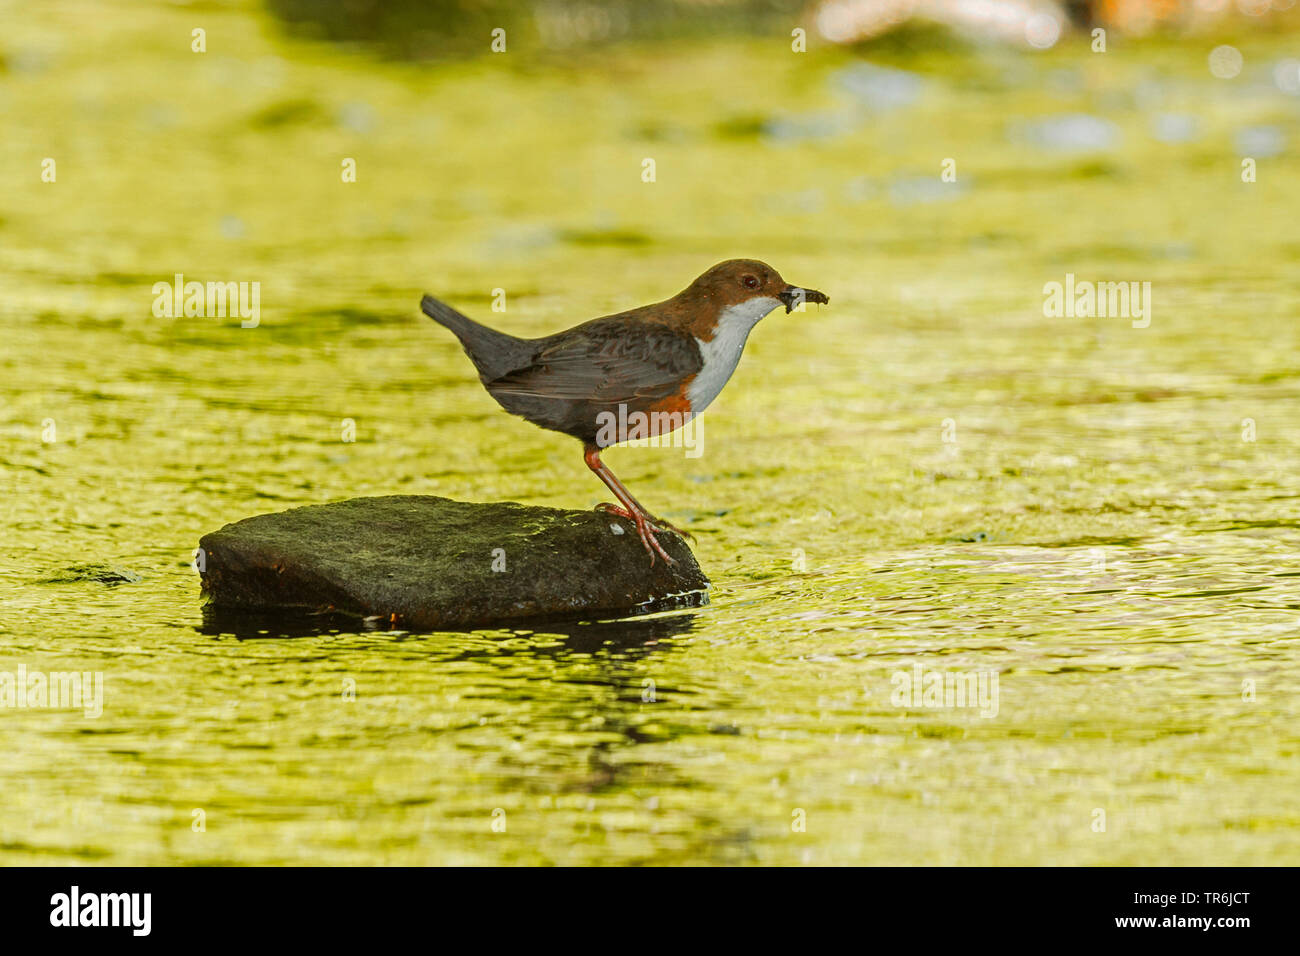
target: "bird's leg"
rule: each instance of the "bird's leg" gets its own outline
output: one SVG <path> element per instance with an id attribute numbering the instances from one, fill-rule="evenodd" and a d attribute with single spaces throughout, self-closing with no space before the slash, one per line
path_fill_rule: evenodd
<path id="1" fill-rule="evenodd" d="M 692 532 L 682 529 L 671 523 L 650 513 L 646 512 L 647 520 L 653 525 L 661 530 L 671 531 L 681 537 L 696 540 Z"/>
<path id="2" fill-rule="evenodd" d="M 650 525 L 660 530 L 670 531 L 681 537 L 696 540 L 691 532 L 681 529 L 667 521 L 652 514 L 619 481 L 609 472 L 610 477 L 616 481 L 626 497 L 631 500 L 636 510 L 640 512 Z M 609 503 L 603 503 L 597 506 L 599 510 L 632 520 L 632 515 L 629 511 Z"/>
<path id="3" fill-rule="evenodd" d="M 690 532 L 680 528 L 667 521 L 652 514 L 623 487 L 624 491 L 649 524 L 659 530 L 671 531 L 684 538 L 689 538 L 694 542 L 695 536 Z M 609 503 L 602 503 L 596 506 L 599 510 L 632 520 L 632 514 L 625 509 Z"/>
<path id="4" fill-rule="evenodd" d="M 649 524 L 659 530 L 670 531 L 684 538 L 689 538 L 695 542 L 695 536 L 689 531 L 679 528 L 673 524 L 648 512 L 640 503 L 633 499 Z M 608 503 L 598 506 L 601 510 L 619 514 L 624 517 L 629 517 L 624 510 Z"/>
<path id="5" fill-rule="evenodd" d="M 596 452 L 597 466 L 604 469 L 609 478 L 613 480 L 622 492 L 620 500 L 630 500 L 634 509 L 640 513 L 650 525 L 660 530 L 671 531 L 681 537 L 696 540 L 692 533 L 650 513 L 626 488 L 599 459 L 599 448 Z M 599 510 L 633 520 L 632 512 L 609 503 L 603 503 L 597 506 Z M 609 484 L 598 468 L 592 465 L 589 459 L 588 465 Z"/>
<path id="6" fill-rule="evenodd" d="M 651 529 L 652 523 L 648 514 L 600 459 L 600 448 L 594 445 L 586 445 L 584 451 L 584 459 L 589 468 L 603 481 L 623 506 L 619 509 L 611 505 L 602 506 L 602 510 L 627 518 L 633 522 L 640 538 L 650 555 L 653 566 L 656 553 L 669 564 L 675 563 L 658 542 Z"/>

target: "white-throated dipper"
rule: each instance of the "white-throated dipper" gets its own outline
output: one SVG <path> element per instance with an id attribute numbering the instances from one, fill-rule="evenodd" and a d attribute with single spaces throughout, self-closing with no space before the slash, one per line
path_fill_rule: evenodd
<path id="1" fill-rule="evenodd" d="M 535 339 L 521 339 L 479 324 L 431 296 L 422 297 L 423 312 L 456 334 L 489 394 L 505 409 L 541 427 L 568 434 L 583 442 L 585 463 L 615 495 L 622 507 L 606 504 L 598 507 L 632 521 L 653 565 L 656 554 L 673 563 L 655 537 L 654 530 L 686 533 L 647 512 L 600 459 L 600 449 L 617 442 L 668 434 L 690 421 L 713 401 L 736 368 L 749 332 L 767 313 L 784 304 L 788 313 L 803 302 L 828 303 L 825 293 L 787 284 L 773 268 L 757 260 L 731 259 L 711 267 L 679 294 L 662 302 L 587 321 L 568 330 Z M 638 422 L 634 429 L 608 427 L 611 423 Z"/>

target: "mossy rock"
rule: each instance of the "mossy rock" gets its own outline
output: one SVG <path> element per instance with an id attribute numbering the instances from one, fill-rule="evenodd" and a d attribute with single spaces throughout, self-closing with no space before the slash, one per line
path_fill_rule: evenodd
<path id="1" fill-rule="evenodd" d="M 471 503 L 430 496 L 393 496 L 347 500 L 247 518 L 202 537 L 200 565 L 204 596 L 210 608 L 246 611 L 333 611 L 383 621 L 407 630 L 463 629 L 530 620 L 627 616 L 706 604 L 708 581 L 683 539 L 670 532 L 658 533 L 659 542 L 677 563 L 653 563 L 630 522 L 601 512 L 556 509 L 509 503 Z"/>

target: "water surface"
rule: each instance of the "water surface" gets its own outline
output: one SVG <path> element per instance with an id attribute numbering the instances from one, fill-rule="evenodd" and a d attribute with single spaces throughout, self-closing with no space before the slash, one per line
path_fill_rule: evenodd
<path id="1" fill-rule="evenodd" d="M 787 39 L 718 41 L 532 62 L 524 51 L 451 65 L 403 66 L 284 38 L 254 7 L 204 8 L 210 52 L 189 52 L 196 10 L 142 3 L 91 28 L 79 6 L 2 11 L 0 294 L 0 669 L 102 671 L 104 711 L 4 709 L 0 859 L 9 864 L 840 863 L 1294 864 L 1300 860 L 1297 665 L 1300 330 L 1296 323 L 1297 103 L 1270 80 L 1287 41 L 1242 38 L 1247 69 L 1232 83 L 1210 77 L 1201 47 L 1146 44 L 1101 56 L 1070 46 L 1045 54 L 938 54 L 882 63 L 907 75 L 876 75 L 844 50 L 790 54 Z M 691 529 L 715 590 L 706 610 L 643 620 L 454 635 L 321 628 L 288 636 L 205 624 L 191 553 L 202 533 L 251 514 L 353 496 L 415 493 L 586 508 L 603 499 L 574 442 L 503 414 L 449 336 L 417 313 L 424 290 L 524 336 L 671 295 L 717 259 L 745 255 L 768 260 L 790 280 L 828 291 L 832 305 L 761 322 L 734 379 L 705 417 L 705 449 L 615 449 L 606 459 L 648 507 Z M 154 318 L 152 286 L 178 273 L 199 281 L 260 281 L 260 325 L 242 329 L 238 318 Z M 1043 316 L 1043 286 L 1070 273 L 1087 280 L 1152 282 L 1152 322 Z M 893 677 L 923 669 L 998 675 L 998 713 L 892 703 Z M 1284 145 L 1241 182 L 1241 137 Z M 57 182 L 39 181 L 45 156 L 57 158 Z M 956 160 L 957 183 L 940 182 L 943 159 Z"/>

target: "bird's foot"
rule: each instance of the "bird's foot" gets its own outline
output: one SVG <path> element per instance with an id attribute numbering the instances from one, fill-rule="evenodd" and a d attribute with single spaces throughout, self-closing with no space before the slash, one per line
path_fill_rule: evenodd
<path id="1" fill-rule="evenodd" d="M 691 532 L 680 528 L 661 518 L 647 513 L 646 518 L 651 525 L 660 530 L 670 531 L 683 538 L 688 538 L 695 542 L 695 537 Z"/>
<path id="2" fill-rule="evenodd" d="M 603 503 L 596 506 L 596 510 L 618 516 L 632 521 L 644 546 L 650 554 L 651 565 L 654 566 L 656 553 L 666 562 L 670 565 L 677 563 L 660 545 L 651 529 L 656 528 L 663 530 L 650 515 L 637 511 L 631 511 L 609 503 Z M 666 530 L 677 530 L 670 527 Z"/>
<path id="3" fill-rule="evenodd" d="M 643 516 L 649 525 L 658 530 L 672 532 L 683 538 L 688 538 L 692 541 L 697 540 L 691 531 L 680 528 L 666 520 L 643 511 Z M 630 512 L 623 508 L 611 503 L 603 503 L 596 506 L 596 510 L 613 514 L 631 520 L 635 520 Z"/>

